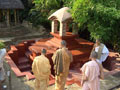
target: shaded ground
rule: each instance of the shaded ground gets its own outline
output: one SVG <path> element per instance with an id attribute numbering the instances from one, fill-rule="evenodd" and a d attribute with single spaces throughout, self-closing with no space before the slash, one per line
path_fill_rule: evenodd
<path id="1" fill-rule="evenodd" d="M 21 25 L 17 26 L 9 28 L 1 28 L 0 31 L 0 38 L 9 37 L 13 37 L 18 36 L 25 35 L 31 32 L 30 31 L 30 30 Z"/>
<path id="2" fill-rule="evenodd" d="M 29 81 L 25 78 L 27 77 L 23 77 L 17 78 L 14 73 L 15 72 L 12 72 L 10 68 L 7 63 L 8 62 L 4 62 L 4 66 L 6 71 L 9 71 L 10 69 L 11 73 L 11 84 L 12 90 L 35 90 L 33 89 L 34 87 L 34 80 L 31 80 Z M 101 89 L 99 90 L 120 90 L 120 86 L 118 88 L 112 89 L 110 88 L 113 88 L 119 85 L 120 85 L 120 76 L 120 72 L 112 76 L 111 75 L 107 76 L 104 80 L 101 80 Z M 82 90 L 81 87 L 76 84 L 73 84 L 65 87 L 67 88 L 64 90 Z M 8 89 L 6 90 L 10 90 L 9 87 L 9 80 L 7 76 L 6 75 L 6 80 L 3 85 L 7 85 L 8 87 Z M 48 87 L 48 90 L 55 90 L 54 87 L 54 85 L 52 85 Z"/>
<path id="3" fill-rule="evenodd" d="M 0 28 L 0 41 L 3 41 L 7 43 L 7 45 L 16 44 L 24 40 L 37 39 L 50 37 L 49 30 L 46 30 L 43 26 L 39 26 L 39 28 L 38 29 L 32 28 L 27 28 L 21 25 L 19 25 L 9 28 Z"/>

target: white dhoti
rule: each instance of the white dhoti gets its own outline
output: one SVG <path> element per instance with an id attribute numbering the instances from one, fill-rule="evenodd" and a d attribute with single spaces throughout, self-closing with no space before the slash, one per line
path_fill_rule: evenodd
<path id="1" fill-rule="evenodd" d="M 109 51 L 105 45 L 104 44 L 103 50 L 102 50 L 100 59 L 97 59 L 97 63 L 98 61 L 101 65 L 102 63 L 103 62 L 107 59 L 107 58 L 109 54 Z M 95 51 L 98 52 L 99 51 L 99 47 L 101 46 L 99 46 L 95 48 Z"/>

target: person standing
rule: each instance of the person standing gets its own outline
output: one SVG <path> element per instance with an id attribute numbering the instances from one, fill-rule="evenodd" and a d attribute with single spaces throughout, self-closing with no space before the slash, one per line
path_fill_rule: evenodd
<path id="1" fill-rule="evenodd" d="M 70 62 L 74 61 L 73 60 L 72 54 L 70 52 L 66 47 L 66 41 L 62 40 L 64 41 L 61 41 L 61 48 L 59 49 L 53 54 L 52 59 L 54 64 L 55 74 L 55 90 L 64 90 L 65 85 L 66 81 L 69 71 Z"/>
<path id="2" fill-rule="evenodd" d="M 109 50 L 107 48 L 104 44 L 100 42 L 100 39 L 96 39 L 96 43 L 95 43 L 91 52 L 95 51 L 95 53 L 96 51 L 98 55 L 97 58 L 97 63 L 99 64 L 100 70 L 101 73 L 104 74 L 104 73 L 101 72 L 103 72 L 103 68 L 102 64 L 107 58 L 109 54 Z M 104 75 L 103 76 L 102 74 L 103 78 L 104 78 Z"/>
<path id="3" fill-rule="evenodd" d="M 2 86 L 1 83 L 2 85 L 2 83 L 5 79 L 5 71 L 3 66 L 3 62 L 5 58 L 6 53 L 5 44 L 2 42 L 0 42 L 0 90 Z"/>
<path id="4" fill-rule="evenodd" d="M 82 90 L 100 90 L 100 80 L 98 80 L 104 78 L 102 77 L 103 73 L 102 75 L 103 72 L 100 71 L 100 67 L 98 62 L 96 61 L 98 56 L 97 52 L 93 51 L 90 56 L 91 57 L 91 61 L 88 62 L 83 65 L 81 69 L 82 73 L 82 79 L 81 84 L 82 86 Z"/>
<path id="5" fill-rule="evenodd" d="M 104 62 L 107 58 L 109 54 L 109 51 L 106 46 L 102 43 L 101 43 L 99 39 L 97 39 L 96 42 L 93 47 L 92 51 L 94 51 L 98 53 L 97 61 L 98 61 L 101 65 L 103 61 Z"/>
<path id="6" fill-rule="evenodd" d="M 44 55 L 46 55 L 46 49 L 42 49 L 41 51 L 41 55 L 36 57 L 35 58 L 32 65 L 32 69 L 33 73 L 35 76 L 35 90 L 47 90 L 47 87 L 49 83 L 49 77 L 51 73 L 51 68 L 48 58 Z"/>

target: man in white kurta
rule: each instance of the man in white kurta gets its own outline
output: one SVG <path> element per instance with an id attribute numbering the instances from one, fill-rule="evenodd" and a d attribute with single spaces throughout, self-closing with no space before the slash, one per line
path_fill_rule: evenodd
<path id="1" fill-rule="evenodd" d="M 49 76 L 51 73 L 51 68 L 48 58 L 44 55 L 46 54 L 46 50 L 44 49 L 42 49 L 41 54 L 40 56 L 35 57 L 35 58 L 32 65 L 32 70 L 35 76 L 35 90 L 47 90 L 47 87 L 49 83 Z"/>
<path id="2" fill-rule="evenodd" d="M 97 61 L 98 61 L 101 65 L 103 61 L 104 62 L 107 58 L 109 54 L 109 50 L 107 48 L 104 44 L 100 43 L 100 40 L 97 39 L 92 51 L 94 51 L 98 53 Z"/>

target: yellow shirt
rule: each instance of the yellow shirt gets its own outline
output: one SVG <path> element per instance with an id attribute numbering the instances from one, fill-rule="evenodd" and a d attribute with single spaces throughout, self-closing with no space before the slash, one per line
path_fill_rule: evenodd
<path id="1" fill-rule="evenodd" d="M 35 57 L 35 58 L 32 65 L 32 70 L 35 76 L 35 78 L 41 80 L 49 78 L 49 76 L 51 73 L 51 68 L 48 58 L 47 58 L 43 55 L 42 55 Z"/>

